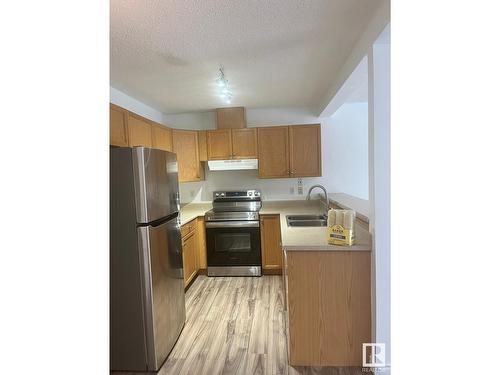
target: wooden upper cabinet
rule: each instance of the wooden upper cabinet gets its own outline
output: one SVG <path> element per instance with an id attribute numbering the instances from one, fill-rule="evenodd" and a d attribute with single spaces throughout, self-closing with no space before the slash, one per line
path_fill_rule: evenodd
<path id="1" fill-rule="evenodd" d="M 128 112 L 124 109 L 113 104 L 110 104 L 110 145 L 126 147 L 129 145 L 128 138 L 127 122 Z"/>
<path id="2" fill-rule="evenodd" d="M 173 150 L 177 155 L 178 167 L 178 174 L 179 182 L 198 181 L 202 180 L 204 178 L 199 157 L 198 132 L 196 131 L 180 130 L 174 129 L 172 130 Z"/>
<path id="3" fill-rule="evenodd" d="M 259 178 L 276 178 L 289 177 L 289 149 L 288 126 L 275 126 L 273 127 L 258 128 L 258 146 L 259 168 Z"/>
<path id="4" fill-rule="evenodd" d="M 234 107 L 230 108 L 216 108 L 216 121 L 218 129 L 237 128 L 246 128 L 246 113 L 244 107 Z"/>
<path id="5" fill-rule="evenodd" d="M 208 160 L 225 160 L 232 158 L 231 131 L 231 129 L 222 129 L 220 130 L 207 131 L 207 142 Z"/>
<path id="6" fill-rule="evenodd" d="M 152 147 L 152 126 L 149 121 L 142 117 L 129 112 L 128 121 L 128 126 L 129 146 L 132 147 L 137 146 Z"/>
<path id="7" fill-rule="evenodd" d="M 262 267 L 266 270 L 280 270 L 282 266 L 283 257 L 282 254 L 280 220 L 280 215 L 260 215 L 261 250 L 262 256 Z"/>
<path id="8" fill-rule="evenodd" d="M 172 138 L 172 130 L 158 124 L 152 124 L 152 147 L 158 149 L 166 151 L 173 151 Z"/>
<path id="9" fill-rule="evenodd" d="M 200 161 L 207 161 L 208 159 L 207 146 L 207 131 L 198 131 L 199 152 L 199 154 Z"/>
<path id="10" fill-rule="evenodd" d="M 290 157 L 290 177 L 305 177 L 322 176 L 321 158 L 321 128 L 319 124 L 313 125 L 298 125 L 289 127 Z"/>
<path id="11" fill-rule="evenodd" d="M 257 158 L 257 146 L 258 142 L 257 137 L 257 129 L 253 128 L 254 129 L 232 129 L 231 132 L 232 154 L 234 159 L 252 159 Z"/>

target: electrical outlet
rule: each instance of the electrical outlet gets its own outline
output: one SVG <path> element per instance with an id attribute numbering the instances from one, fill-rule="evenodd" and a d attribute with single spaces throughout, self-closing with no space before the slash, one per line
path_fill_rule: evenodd
<path id="1" fill-rule="evenodd" d="M 290 194 L 294 194 L 295 192 L 294 187 L 290 187 Z"/>
<path id="2" fill-rule="evenodd" d="M 297 185 L 298 183 L 298 188 L 297 190 L 299 195 L 303 195 L 303 183 L 302 178 L 298 178 Z"/>
<path id="3" fill-rule="evenodd" d="M 195 195 L 195 191 L 194 190 L 190 190 L 190 196 L 192 199 Z"/>

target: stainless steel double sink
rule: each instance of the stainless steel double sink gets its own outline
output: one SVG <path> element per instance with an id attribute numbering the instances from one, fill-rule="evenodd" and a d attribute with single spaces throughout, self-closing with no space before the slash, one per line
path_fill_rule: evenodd
<path id="1" fill-rule="evenodd" d="M 327 217 L 324 215 L 286 215 L 287 222 L 287 226 L 292 227 L 322 227 L 327 225 Z"/>

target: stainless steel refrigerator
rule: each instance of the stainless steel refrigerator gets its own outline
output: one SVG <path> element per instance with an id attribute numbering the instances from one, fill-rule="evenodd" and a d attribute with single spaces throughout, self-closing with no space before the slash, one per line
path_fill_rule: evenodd
<path id="1" fill-rule="evenodd" d="M 180 334 L 185 322 L 185 305 L 179 213 L 179 194 L 176 153 L 141 147 L 127 148 L 111 147 L 110 152 L 110 289 L 111 298 L 110 311 L 111 370 L 132 371 L 157 371 L 166 359 Z"/>

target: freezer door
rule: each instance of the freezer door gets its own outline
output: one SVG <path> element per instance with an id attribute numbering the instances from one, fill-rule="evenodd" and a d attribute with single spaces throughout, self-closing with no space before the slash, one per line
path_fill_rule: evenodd
<path id="1" fill-rule="evenodd" d="M 170 152 L 142 147 L 134 147 L 132 150 L 134 175 L 134 181 L 136 200 L 136 214 L 138 223 L 149 223 L 167 216 L 179 211 L 179 198 L 178 171 L 176 154 Z"/>
<path id="2" fill-rule="evenodd" d="M 180 229 L 180 223 L 177 216 L 171 220 L 157 226 L 138 227 L 140 247 L 142 254 L 144 289 L 144 312 L 146 327 L 146 340 L 147 362 L 148 371 L 157 371 L 167 357 L 174 345 L 183 327 L 185 320 L 185 306 Z"/>

